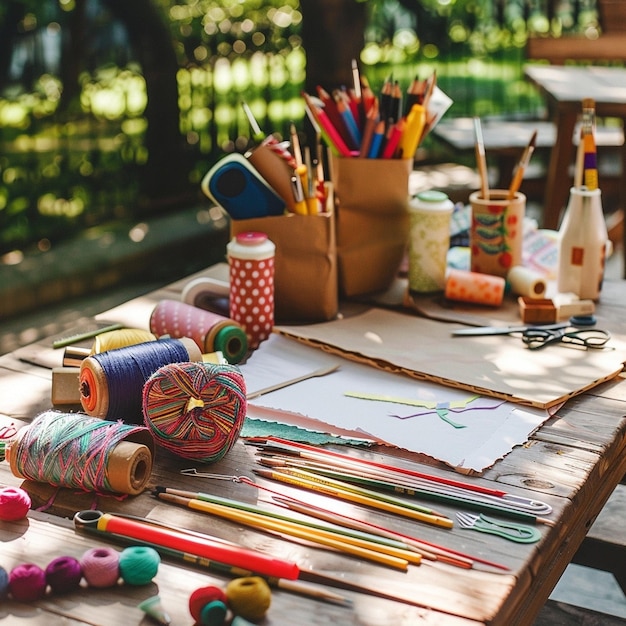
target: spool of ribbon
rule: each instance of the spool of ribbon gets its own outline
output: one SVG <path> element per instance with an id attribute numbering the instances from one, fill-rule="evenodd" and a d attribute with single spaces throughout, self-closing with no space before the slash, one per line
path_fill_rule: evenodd
<path id="1" fill-rule="evenodd" d="M 229 363 L 235 364 L 241 361 L 247 352 L 248 344 L 246 333 L 242 326 L 231 319 L 203 309 L 179 301 L 164 299 L 157 304 L 150 317 L 150 330 L 157 335 L 168 335 L 172 337 L 189 337 L 193 339 L 203 353 L 220 351 Z"/>
<path id="2" fill-rule="evenodd" d="M 499 276 L 455 269 L 449 269 L 446 276 L 445 295 L 447 299 L 470 303 L 494 306 L 498 306 L 502 304 L 505 287 L 505 279 Z"/>
<path id="3" fill-rule="evenodd" d="M 7 451 L 7 456 L 13 474 L 19 478 L 48 483 L 54 486 L 73 488 L 100 493 L 108 492 L 135 495 L 143 491 L 152 471 L 154 442 L 146 427 L 125 425 L 119 422 L 105 421 L 77 413 L 64 413 L 51 410 L 39 414 L 30 424 L 21 429 Z"/>
<path id="4" fill-rule="evenodd" d="M 95 337 L 90 354 L 97 354 L 119 348 L 157 340 L 157 336 L 146 330 L 135 328 L 121 328 L 123 329 L 114 330 L 103 333 Z"/>
<path id="5" fill-rule="evenodd" d="M 208 463 L 218 461 L 229 451 L 239 436 L 245 418 L 247 405 L 245 382 L 238 366 L 201 363 L 180 363 L 163 366 L 145 384 L 143 392 L 143 408 L 144 422 L 158 445 L 181 457 Z"/>
<path id="6" fill-rule="evenodd" d="M 112 420 L 120 419 L 128 423 L 140 424 L 142 420 L 141 402 L 143 387 L 148 378 L 163 365 L 179 362 L 202 361 L 202 355 L 195 342 L 189 338 L 172 339 L 168 338 L 129 346 L 89 356 L 81 362 L 79 377 L 80 401 L 84 411 L 91 416 Z"/>

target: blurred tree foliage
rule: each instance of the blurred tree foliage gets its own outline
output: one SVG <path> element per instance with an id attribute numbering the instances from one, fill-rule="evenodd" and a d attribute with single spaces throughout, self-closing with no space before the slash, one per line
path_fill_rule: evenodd
<path id="1" fill-rule="evenodd" d="M 595 0 L 558 0 L 556 13 L 547 13 L 547 0 L 48 0 L 1 0 L 0 5 L 0 254 L 36 241 L 41 247 L 111 217 L 134 217 L 197 200 L 199 178 L 223 150 L 245 149 L 251 130 L 239 104 L 246 99 L 265 132 L 285 133 L 290 122 L 304 119 L 301 90 L 350 83 L 350 63 L 355 57 L 375 87 L 391 72 L 402 80 L 436 68 L 441 86 L 460 105 L 479 113 L 501 107 L 504 97 L 520 97 L 519 64 L 527 32 L 579 30 L 593 26 Z M 496 62 L 507 66 L 506 74 L 485 71 Z"/>

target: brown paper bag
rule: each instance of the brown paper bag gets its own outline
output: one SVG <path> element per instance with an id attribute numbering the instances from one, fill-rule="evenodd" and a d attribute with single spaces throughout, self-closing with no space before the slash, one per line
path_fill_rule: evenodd
<path id="1" fill-rule="evenodd" d="M 407 247 L 409 228 L 408 201 L 409 197 L 408 182 L 414 159 L 377 159 L 332 157 L 331 174 L 335 195 L 339 284 L 340 292 L 348 297 L 371 293 L 387 289 L 395 278 Z"/>
<path id="2" fill-rule="evenodd" d="M 279 323 L 327 321 L 335 317 L 338 311 L 338 285 L 334 212 L 330 212 L 309 216 L 293 214 L 242 220 L 231 220 L 231 236 L 246 231 L 263 231 L 276 246 L 275 261 L 275 321 Z"/>

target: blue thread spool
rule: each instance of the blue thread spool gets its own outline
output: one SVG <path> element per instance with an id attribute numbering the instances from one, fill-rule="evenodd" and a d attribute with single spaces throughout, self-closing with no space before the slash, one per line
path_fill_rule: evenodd
<path id="1" fill-rule="evenodd" d="M 85 412 L 90 416 L 136 424 L 143 424 L 142 407 L 142 395 L 143 387 L 148 378 L 161 367 L 168 364 L 181 362 L 202 361 L 202 355 L 197 345 L 192 339 L 186 338 L 174 339 L 168 338 L 124 347 L 98 354 L 91 355 L 82 361 L 79 376 L 80 401 Z"/>

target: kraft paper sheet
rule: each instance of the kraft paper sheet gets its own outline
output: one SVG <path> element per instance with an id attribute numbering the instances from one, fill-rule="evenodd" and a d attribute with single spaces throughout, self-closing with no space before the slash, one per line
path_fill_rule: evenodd
<path id="1" fill-rule="evenodd" d="M 278 332 L 332 352 L 390 371 L 402 372 L 416 378 L 540 408 L 549 408 L 617 376 L 622 370 L 626 352 L 626 345 L 621 338 L 612 337 L 608 345 L 614 349 L 586 350 L 553 344 L 537 351 L 530 351 L 517 336 L 452 337 L 450 332 L 461 325 L 453 322 L 446 323 L 382 309 L 370 309 L 365 312 L 327 323 L 304 326 L 276 327 Z"/>

